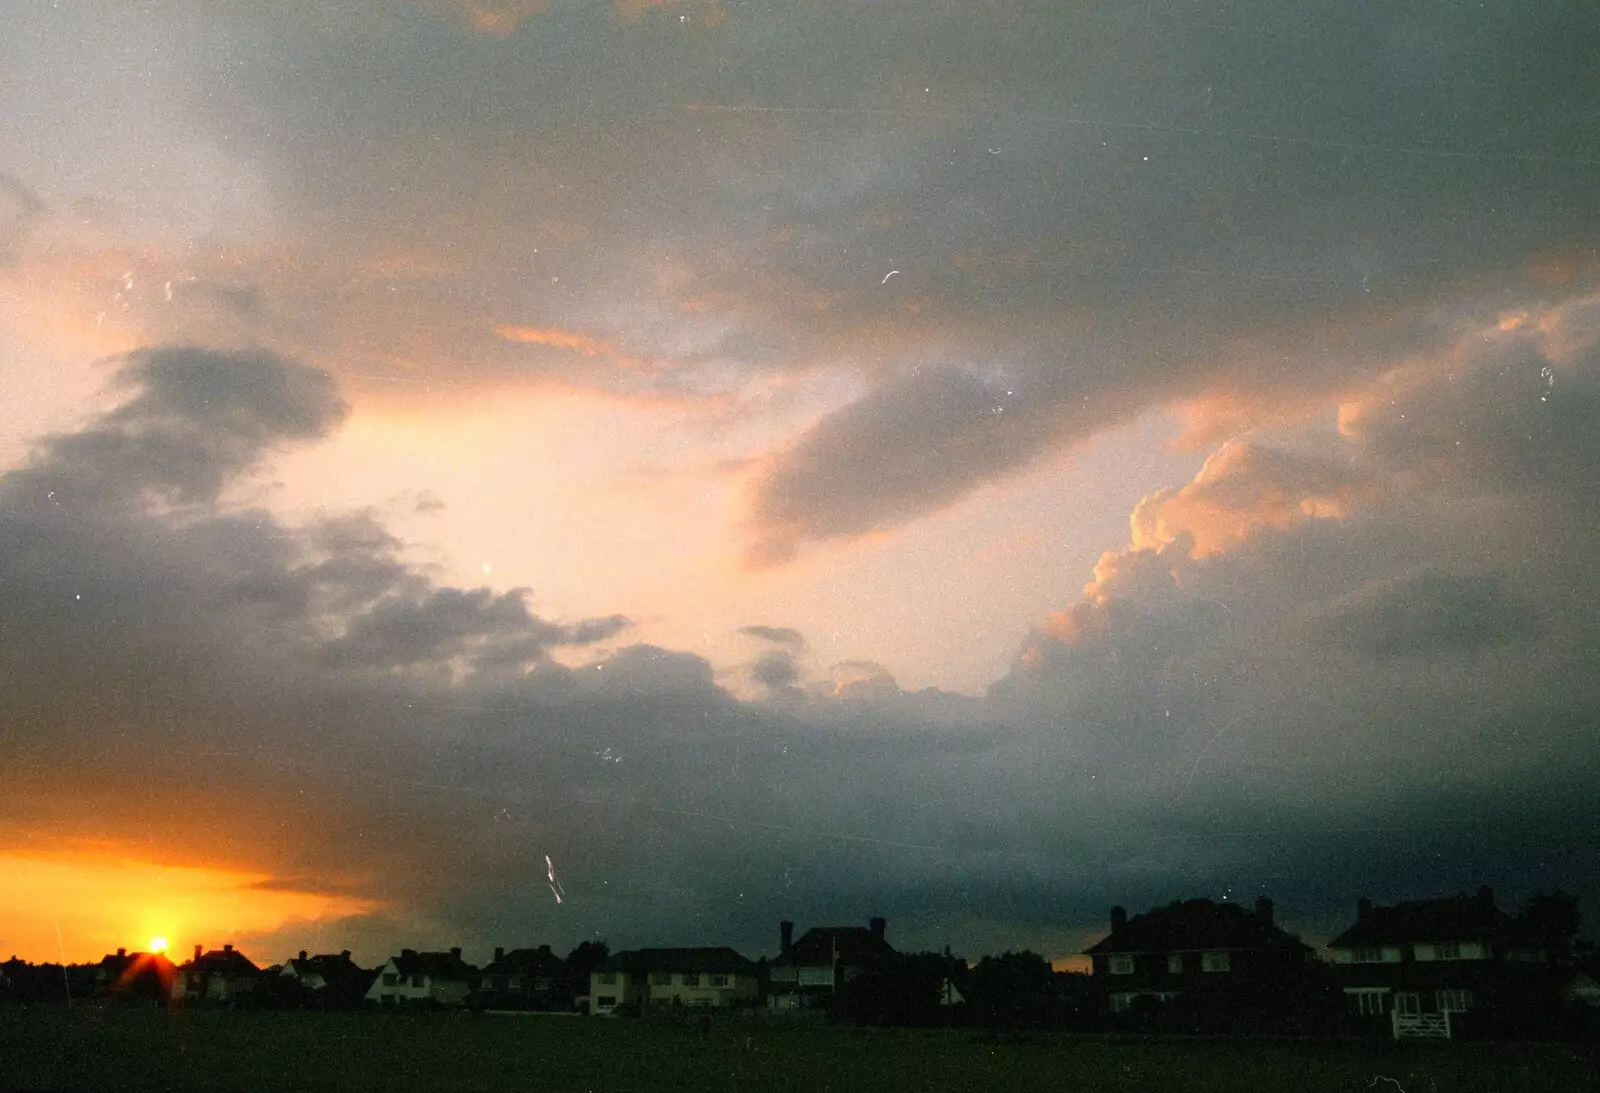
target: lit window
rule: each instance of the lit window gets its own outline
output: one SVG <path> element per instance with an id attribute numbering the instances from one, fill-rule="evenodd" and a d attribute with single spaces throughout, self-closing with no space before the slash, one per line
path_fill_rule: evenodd
<path id="1" fill-rule="evenodd" d="M 1230 968 L 1229 952 L 1224 951 L 1208 952 L 1202 954 L 1201 968 L 1205 972 L 1228 972 Z"/>
<path id="2" fill-rule="evenodd" d="M 1124 954 L 1108 956 L 1108 973 L 1114 975 L 1129 975 L 1133 973 L 1134 967 L 1133 956 Z"/>

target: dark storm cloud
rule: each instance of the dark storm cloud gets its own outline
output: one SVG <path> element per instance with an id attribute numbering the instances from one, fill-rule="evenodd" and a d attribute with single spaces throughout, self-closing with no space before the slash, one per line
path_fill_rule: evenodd
<path id="1" fill-rule="evenodd" d="M 1508 592 L 1504 575 L 1461 576 L 1431 571 L 1364 591 L 1349 603 L 1337 606 L 1327 623 L 1327 633 L 1337 641 L 1379 656 L 1414 655 L 1467 651 L 1486 646 L 1525 641 L 1537 634 L 1537 619 L 1530 605 Z"/>
<path id="2" fill-rule="evenodd" d="M 231 352 L 188 347 L 168 347 L 133 354 L 118 379 L 135 394 L 83 432 L 46 439 L 35 473 L 77 493 L 89 489 L 132 500 L 147 489 L 184 503 L 214 501 L 225 483 L 278 443 L 320 437 L 342 420 L 346 408 L 331 377 L 323 371 L 300 365 L 265 349 Z"/>
<path id="3" fill-rule="evenodd" d="M 805 650 L 807 644 L 803 635 L 798 631 L 791 628 L 756 625 L 741 627 L 740 633 L 796 652 Z"/>

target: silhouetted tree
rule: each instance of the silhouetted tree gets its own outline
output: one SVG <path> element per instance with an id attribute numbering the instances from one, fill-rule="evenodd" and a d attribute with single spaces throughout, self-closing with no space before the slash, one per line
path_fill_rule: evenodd
<path id="1" fill-rule="evenodd" d="M 604 941 L 585 941 L 580 943 L 564 960 L 564 969 L 571 997 L 588 993 L 591 973 L 609 958 L 609 948 Z"/>
<path id="2" fill-rule="evenodd" d="M 1533 894 L 1525 902 L 1520 915 L 1522 922 L 1533 930 L 1543 944 L 1561 953 L 1569 951 L 1582 925 L 1578 898 L 1557 888 L 1551 892 Z"/>

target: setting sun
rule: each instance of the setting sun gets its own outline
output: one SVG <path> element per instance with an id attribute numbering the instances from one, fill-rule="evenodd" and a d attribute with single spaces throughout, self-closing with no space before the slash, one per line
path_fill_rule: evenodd
<path id="1" fill-rule="evenodd" d="M 152 937 L 149 943 L 149 951 L 152 953 L 163 953 L 167 951 L 168 947 L 168 941 L 166 937 L 162 936 Z"/>

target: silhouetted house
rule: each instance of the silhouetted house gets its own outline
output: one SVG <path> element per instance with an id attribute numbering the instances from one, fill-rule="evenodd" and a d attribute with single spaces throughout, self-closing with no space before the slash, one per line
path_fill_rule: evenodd
<path id="1" fill-rule="evenodd" d="M 1365 898 L 1358 901 L 1356 922 L 1329 943 L 1334 969 L 1351 1015 L 1389 1021 L 1392 1014 L 1411 1015 L 1467 1012 L 1486 1008 L 1503 1012 L 1545 1001 L 1557 994 L 1567 978 L 1559 969 L 1559 957 L 1532 927 L 1497 908 L 1492 890 L 1485 885 L 1476 894 L 1375 906 Z"/>
<path id="2" fill-rule="evenodd" d="M 355 1004 L 363 999 L 374 980 L 374 973 L 361 968 L 352 961 L 349 949 L 336 954 L 322 954 L 311 956 L 302 949 L 296 957 L 285 962 L 278 971 L 280 976 L 298 985 L 301 989 L 327 1005 Z"/>
<path id="3" fill-rule="evenodd" d="M 220 950 L 204 951 L 203 946 L 196 944 L 192 959 L 177 968 L 172 984 L 172 998 L 177 1001 L 233 1004 L 255 992 L 264 972 L 229 943 Z"/>
<path id="4" fill-rule="evenodd" d="M 1299 989 L 1304 970 L 1315 963 L 1311 948 L 1274 924 L 1272 901 L 1262 896 L 1252 911 L 1236 904 L 1200 899 L 1175 902 L 1129 919 L 1123 907 L 1111 908 L 1110 935 L 1086 950 L 1105 1005 L 1112 1013 L 1124 1012 L 1142 998 L 1164 1003 L 1184 996 L 1202 1004 L 1267 1004 Z"/>
<path id="5" fill-rule="evenodd" d="M 874 916 L 867 927 L 840 926 L 812 927 L 797 942 L 793 937 L 793 922 L 780 922 L 780 953 L 768 969 L 768 1008 L 780 1011 L 800 1010 L 823 1004 L 843 986 L 864 972 L 881 967 L 898 955 L 885 939 L 886 921 Z"/>
<path id="6" fill-rule="evenodd" d="M 626 951 L 610 957 L 590 974 L 590 1012 L 598 1015 L 665 1007 L 724 1008 L 758 1003 L 760 995 L 759 966 L 728 947 L 701 948 L 657 948 Z"/>
<path id="7" fill-rule="evenodd" d="M 565 1010 L 572 1006 L 563 962 L 546 944 L 535 948 L 507 950 L 500 947 L 495 948 L 493 961 L 481 970 L 473 1000 L 487 1008 Z"/>
<path id="8" fill-rule="evenodd" d="M 462 960 L 460 947 L 455 947 L 446 952 L 421 952 L 404 948 L 399 956 L 393 957 L 380 968 L 365 996 L 367 1001 L 389 1006 L 460 1006 L 464 1004 L 479 974 L 476 968 Z"/>

